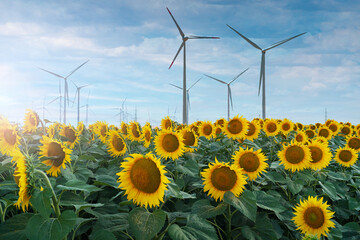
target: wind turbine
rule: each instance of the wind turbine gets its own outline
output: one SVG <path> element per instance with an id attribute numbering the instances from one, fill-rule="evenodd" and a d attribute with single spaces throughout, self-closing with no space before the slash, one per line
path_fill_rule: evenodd
<path id="1" fill-rule="evenodd" d="M 38 68 L 53 75 L 62 79 L 64 79 L 64 124 L 66 124 L 66 102 L 69 102 L 68 90 L 68 86 L 67 79 L 76 71 L 89 61 L 88 59 L 87 61 L 82 64 L 76 68 L 65 77 L 47 70 L 42 68 Z"/>
<path id="2" fill-rule="evenodd" d="M 90 85 L 86 85 L 80 86 L 80 87 L 76 85 L 74 81 L 71 80 L 74 85 L 75 85 L 76 89 L 75 97 L 74 98 L 74 103 L 77 95 L 78 96 L 77 105 L 77 123 L 79 123 L 80 119 L 80 90 L 85 87 L 89 86 Z"/>
<path id="3" fill-rule="evenodd" d="M 191 35 L 187 36 L 185 35 L 173 16 L 169 9 L 167 7 L 167 9 L 177 28 L 182 38 L 182 43 L 179 48 L 169 68 L 170 69 L 177 57 L 179 53 L 182 49 L 183 47 L 183 88 L 182 86 L 183 94 L 183 124 L 188 124 L 187 110 L 187 106 L 186 81 L 186 44 L 185 44 L 188 39 L 219 39 L 219 37 L 198 36 Z"/>
<path id="4" fill-rule="evenodd" d="M 306 33 L 307 32 L 304 32 L 295 36 L 286 39 L 275 43 L 268 47 L 263 49 L 261 48 L 256 44 L 252 41 L 247 38 L 229 25 L 227 25 L 228 27 L 234 31 L 254 47 L 258 49 L 262 52 L 261 61 L 260 73 L 259 86 L 258 95 L 260 95 L 260 92 L 261 84 L 263 84 L 262 93 L 262 118 L 265 119 L 266 117 L 266 104 L 265 85 L 265 55 L 268 50 L 269 50 L 285 43 Z"/>
<path id="5" fill-rule="evenodd" d="M 249 68 L 246 69 L 235 77 L 235 78 L 228 83 L 225 82 L 221 80 L 205 74 L 204 75 L 217 81 L 226 85 L 227 85 L 228 93 L 228 97 L 227 95 L 228 101 L 228 121 L 230 118 L 230 105 L 231 103 L 231 107 L 233 110 L 233 105 L 231 89 L 230 87 L 231 83 L 232 83 L 239 78 L 242 74 L 246 72 Z"/>
<path id="6" fill-rule="evenodd" d="M 59 115 L 59 124 L 61 121 L 62 116 L 61 118 L 61 111 L 62 113 L 61 108 L 61 100 L 62 96 L 60 94 L 60 96 L 55 98 L 51 101 L 48 103 L 46 104 L 48 105 L 56 101 L 57 100 L 59 100 L 60 104 Z"/>
<path id="7" fill-rule="evenodd" d="M 85 107 L 86 107 L 86 123 L 85 121 L 87 127 L 88 125 L 88 112 L 89 104 L 88 103 L 90 91 L 89 90 L 88 95 L 86 105 L 81 106 L 80 108 Z"/>
<path id="8" fill-rule="evenodd" d="M 200 78 L 186 90 L 187 100 L 187 111 L 188 111 L 189 111 L 190 107 L 190 104 L 189 91 L 194 85 L 202 79 L 203 78 Z M 174 84 L 170 83 L 169 84 L 181 90 L 184 89 Z M 187 112 L 187 119 L 189 114 L 189 113 L 190 112 Z M 187 120 L 188 123 L 188 119 Z"/>
<path id="9" fill-rule="evenodd" d="M 127 98 L 125 98 L 122 103 L 122 107 L 116 108 L 112 108 L 115 109 L 120 110 L 118 111 L 120 112 L 113 117 L 119 116 L 120 126 L 121 124 L 125 119 L 125 116 L 124 105 Z"/>

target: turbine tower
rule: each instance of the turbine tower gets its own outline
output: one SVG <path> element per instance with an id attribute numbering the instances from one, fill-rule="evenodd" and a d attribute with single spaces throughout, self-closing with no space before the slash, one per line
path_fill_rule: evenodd
<path id="1" fill-rule="evenodd" d="M 68 90 L 68 86 L 67 79 L 76 71 L 89 61 L 88 59 L 87 61 L 82 64 L 76 68 L 69 74 L 65 77 L 47 70 L 46 70 L 42 68 L 38 68 L 40 69 L 51 74 L 64 80 L 64 112 L 63 116 L 64 120 L 64 124 L 66 124 L 66 102 L 69 102 Z"/>
<path id="2" fill-rule="evenodd" d="M 260 75 L 258 95 L 260 95 L 260 91 L 261 85 L 262 83 L 262 118 L 265 119 L 266 117 L 266 104 L 265 85 L 265 55 L 268 50 L 269 50 L 285 43 L 306 33 L 306 32 L 297 35 L 281 41 L 277 42 L 272 45 L 268 47 L 263 49 L 240 33 L 229 25 L 227 25 L 228 27 L 234 31 L 244 39 L 255 48 L 260 50 L 262 54 L 261 59 Z"/>
<path id="3" fill-rule="evenodd" d="M 230 103 L 233 110 L 233 105 L 231 89 L 230 85 L 236 80 L 244 73 L 250 68 L 248 68 L 246 69 L 235 77 L 235 78 L 228 83 L 225 82 L 221 80 L 205 74 L 204 75 L 217 81 L 226 85 L 227 85 L 228 93 L 227 99 L 228 101 L 228 122 L 230 118 Z"/>
<path id="4" fill-rule="evenodd" d="M 80 90 L 85 87 L 89 86 L 90 85 L 86 85 L 80 86 L 80 87 L 76 85 L 74 81 L 71 80 L 74 85 L 75 85 L 76 89 L 75 97 L 74 98 L 74 103 L 77 95 L 78 96 L 77 105 L 77 123 L 79 123 L 80 119 Z"/>
<path id="5" fill-rule="evenodd" d="M 187 36 L 185 35 L 173 16 L 169 9 L 167 7 L 167 9 L 177 28 L 182 38 L 182 43 L 179 48 L 169 68 L 170 69 L 177 57 L 179 53 L 182 49 L 183 47 L 183 88 L 182 86 L 183 94 L 183 124 L 188 124 L 187 119 L 188 119 L 187 114 L 187 101 L 186 88 L 187 90 L 186 83 L 186 44 L 185 44 L 188 39 L 219 39 L 219 37 L 198 36 L 191 35 Z"/>

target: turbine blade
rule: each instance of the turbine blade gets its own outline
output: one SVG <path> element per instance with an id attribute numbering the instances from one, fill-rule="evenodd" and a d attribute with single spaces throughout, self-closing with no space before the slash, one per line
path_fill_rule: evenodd
<path id="1" fill-rule="evenodd" d="M 190 111 L 190 102 L 189 93 L 187 90 L 187 98 L 188 108 Z"/>
<path id="2" fill-rule="evenodd" d="M 206 36 L 198 36 L 190 35 L 189 34 L 188 39 L 220 39 L 220 37 Z"/>
<path id="3" fill-rule="evenodd" d="M 69 101 L 68 88 L 68 84 L 66 80 L 65 81 L 65 94 L 66 100 L 69 106 Z"/>
<path id="4" fill-rule="evenodd" d="M 244 73 L 250 68 L 248 68 L 246 69 L 235 77 L 230 83 L 229 81 L 229 85 L 237 79 Z"/>
<path id="5" fill-rule="evenodd" d="M 285 43 L 304 34 L 307 32 L 305 32 L 300 34 L 299 34 L 295 36 L 289 38 L 278 42 L 276 43 L 275 43 L 269 47 L 263 50 L 265 51 L 269 50 Z"/>
<path id="6" fill-rule="evenodd" d="M 85 87 L 90 86 L 90 84 L 86 84 L 88 85 L 85 85 L 78 87 L 79 90 Z"/>
<path id="7" fill-rule="evenodd" d="M 185 35 L 176 21 L 169 9 L 167 8 L 168 11 L 170 15 L 177 27 L 179 32 L 183 39 Z"/>
<path id="8" fill-rule="evenodd" d="M 228 86 L 228 92 L 231 106 L 232 111 L 233 109 L 233 103 L 231 89 L 229 84 Z"/>
<path id="9" fill-rule="evenodd" d="M 74 100 L 72 106 L 73 107 L 76 100 L 76 97 L 78 93 L 79 89 L 80 88 L 77 88 L 74 98 Z"/>
<path id="10" fill-rule="evenodd" d="M 182 88 L 178 86 L 171 83 L 168 83 L 171 85 L 177 88 L 182 90 Z"/>
<path id="11" fill-rule="evenodd" d="M 57 97 L 55 98 L 51 101 L 46 104 L 47 105 L 48 105 L 54 102 L 60 98 L 61 97 Z"/>
<path id="12" fill-rule="evenodd" d="M 85 61 L 83 64 L 82 64 L 76 68 L 67 76 L 65 77 L 68 78 L 69 77 L 76 71 L 88 62 L 90 60 Z"/>
<path id="13" fill-rule="evenodd" d="M 42 68 L 38 68 L 40 69 L 51 74 L 63 79 L 65 78 L 62 76 L 47 70 L 46 70 Z"/>
<path id="14" fill-rule="evenodd" d="M 74 84 L 77 89 L 79 88 L 75 83 L 74 81 L 70 79 L 73 84 Z"/>
<path id="15" fill-rule="evenodd" d="M 178 50 L 170 66 L 169 65 L 169 70 L 171 68 L 179 53 L 183 47 L 184 45 L 184 41 L 183 41 Z"/>
<path id="16" fill-rule="evenodd" d="M 219 82 L 227 85 L 227 83 L 221 80 L 205 74 L 204 75 L 215 80 Z"/>
<path id="17" fill-rule="evenodd" d="M 254 47 L 260 50 L 262 50 L 260 47 L 249 39 L 247 38 L 236 30 L 227 24 L 226 25 L 234 31 L 249 43 Z"/>
<path id="18" fill-rule="evenodd" d="M 198 82 L 203 78 L 199 78 L 196 82 L 189 87 L 187 91 L 188 91 Z"/>
<path id="19" fill-rule="evenodd" d="M 263 52 L 262 55 L 261 66 L 260 73 L 259 86 L 258 93 L 258 97 L 260 94 L 260 90 L 262 82 L 264 71 L 265 59 L 265 55 Z"/>

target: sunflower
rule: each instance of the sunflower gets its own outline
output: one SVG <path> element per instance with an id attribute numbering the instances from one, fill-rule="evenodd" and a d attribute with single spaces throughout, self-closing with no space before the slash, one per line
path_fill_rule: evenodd
<path id="1" fill-rule="evenodd" d="M 152 137 L 152 130 L 150 126 L 151 125 L 145 125 L 142 129 L 142 133 L 141 140 L 144 141 L 144 145 L 146 148 L 150 146 L 151 141 Z"/>
<path id="2" fill-rule="evenodd" d="M 199 126 L 199 134 L 200 136 L 204 136 L 205 138 L 210 139 L 213 137 L 214 137 L 214 128 L 213 124 L 209 121 L 206 121 L 202 122 Z"/>
<path id="3" fill-rule="evenodd" d="M 326 144 L 315 141 L 310 142 L 308 145 L 311 153 L 311 157 L 310 168 L 314 170 L 319 170 L 327 167 L 332 159 L 332 155 L 329 148 Z"/>
<path id="4" fill-rule="evenodd" d="M 317 129 L 317 126 L 313 124 L 310 124 L 309 126 L 309 130 L 310 129 L 314 131 Z"/>
<path id="5" fill-rule="evenodd" d="M 283 134 L 286 135 L 291 131 L 292 131 L 294 127 L 294 123 L 291 121 L 285 118 L 284 121 L 283 119 L 280 125 L 280 129 Z"/>
<path id="6" fill-rule="evenodd" d="M 77 129 L 78 135 L 81 135 L 83 132 L 85 127 L 83 122 L 81 120 L 79 123 L 78 121 Z"/>
<path id="7" fill-rule="evenodd" d="M 184 146 L 185 152 L 194 152 L 196 147 L 198 146 L 198 139 L 194 131 L 192 130 L 188 127 L 187 127 L 185 128 L 184 128 L 180 131 L 182 136 L 183 136 L 183 142 L 185 146 L 185 148 Z"/>
<path id="8" fill-rule="evenodd" d="M 334 216 L 334 212 L 331 212 L 328 208 L 330 205 L 327 204 L 327 202 L 323 203 L 323 198 L 318 199 L 315 197 L 309 196 L 307 200 L 301 202 L 294 209 L 294 215 L 295 215 L 292 219 L 297 227 L 297 230 L 300 230 L 303 234 L 307 234 L 316 235 L 320 239 L 322 235 L 327 236 L 330 227 L 335 227 L 335 223 L 330 220 Z"/>
<path id="9" fill-rule="evenodd" d="M 128 136 L 128 125 L 124 122 L 122 122 L 121 125 L 120 129 L 121 127 L 121 133 L 123 137 L 127 138 Z"/>
<path id="10" fill-rule="evenodd" d="M 222 132 L 223 127 L 219 125 L 216 125 L 215 123 L 214 128 L 214 132 L 215 136 L 217 136 L 221 134 Z"/>
<path id="11" fill-rule="evenodd" d="M 19 142 L 20 138 L 18 134 L 17 129 L 15 125 L 11 125 L 9 122 L 5 121 L 0 124 L 0 150 L 2 154 L 7 155 L 12 155 L 14 152 L 19 150 Z"/>
<path id="12" fill-rule="evenodd" d="M 341 135 L 347 137 L 347 136 L 351 136 L 353 134 L 353 130 L 350 126 L 346 125 L 345 125 L 341 128 L 340 133 Z"/>
<path id="13" fill-rule="evenodd" d="M 246 177 L 242 173 L 241 168 L 234 166 L 229 166 L 229 163 L 218 162 L 215 157 L 215 163 L 209 163 L 208 168 L 201 172 L 201 175 L 203 179 L 204 189 L 205 192 L 208 192 L 208 195 L 211 195 L 216 201 L 220 199 L 220 201 L 223 199 L 225 192 L 230 191 L 237 197 L 242 193 L 245 187 L 244 186 L 246 183 Z"/>
<path id="14" fill-rule="evenodd" d="M 310 128 L 305 130 L 305 135 L 306 133 L 307 137 L 311 139 L 312 138 L 315 136 L 315 133 L 313 129 Z"/>
<path id="15" fill-rule="evenodd" d="M 235 139 L 238 138 L 244 138 L 246 133 L 247 133 L 248 127 L 248 121 L 244 118 L 241 116 L 239 119 L 238 115 L 226 122 L 225 123 L 223 129 L 223 130 L 229 138 Z"/>
<path id="16" fill-rule="evenodd" d="M 133 200 L 135 204 L 137 204 L 146 208 L 148 207 L 159 206 L 160 202 L 163 202 L 164 193 L 167 188 L 167 184 L 171 182 L 165 177 L 166 170 L 164 170 L 165 166 L 161 165 L 160 160 L 156 158 L 153 154 L 149 153 L 145 155 L 137 154 L 130 154 L 130 157 L 126 158 L 124 162 L 121 163 L 121 167 L 123 170 L 116 174 L 119 176 L 118 181 L 120 183 L 119 188 L 125 190 L 125 194 L 129 200 Z"/>
<path id="17" fill-rule="evenodd" d="M 280 162 L 280 164 L 284 165 L 285 169 L 290 170 L 293 172 L 298 170 L 302 170 L 306 168 L 310 165 L 311 158 L 311 154 L 310 149 L 306 146 L 300 143 L 294 141 L 289 144 L 290 145 L 284 146 L 283 150 L 279 151 L 278 154 Z"/>
<path id="18" fill-rule="evenodd" d="M 30 109 L 26 109 L 27 113 L 25 114 L 24 125 L 24 132 L 29 133 L 35 132 L 39 123 L 39 119 L 38 114 Z"/>
<path id="19" fill-rule="evenodd" d="M 159 132 L 154 141 L 155 143 L 155 150 L 158 155 L 164 158 L 170 158 L 174 160 L 178 159 L 179 157 L 183 155 L 185 149 L 184 148 L 183 135 L 182 137 L 181 133 L 174 132 L 170 129 L 166 129 Z"/>
<path id="20" fill-rule="evenodd" d="M 334 136 L 340 131 L 340 127 L 339 123 L 335 122 L 337 121 L 332 121 L 328 126 L 328 128 L 332 131 L 332 135 L 334 135 Z"/>
<path id="21" fill-rule="evenodd" d="M 328 140 L 325 138 L 321 136 L 317 136 L 311 140 L 314 141 L 327 145 L 325 146 L 328 146 Z"/>
<path id="22" fill-rule="evenodd" d="M 197 125 L 195 124 L 197 123 L 194 123 L 190 125 L 190 129 L 194 131 L 197 136 L 199 136 L 199 129 Z"/>
<path id="23" fill-rule="evenodd" d="M 215 125 L 217 125 L 223 127 L 226 122 L 227 121 L 223 118 L 221 118 L 215 121 Z"/>
<path id="24" fill-rule="evenodd" d="M 61 167 L 65 169 L 66 167 L 65 163 L 70 163 L 71 160 L 70 157 L 72 150 L 67 148 L 64 144 L 57 140 L 49 138 L 50 137 L 44 136 L 43 135 L 43 139 L 39 142 L 43 145 L 39 147 L 39 153 L 40 157 L 50 158 L 43 161 L 44 164 L 52 167 L 46 173 L 56 177 L 57 177 L 61 171 Z"/>
<path id="25" fill-rule="evenodd" d="M 109 128 L 108 129 L 108 124 L 105 122 L 98 121 L 95 125 L 94 131 L 98 136 L 103 143 L 106 144 L 107 139 L 107 135 Z"/>
<path id="26" fill-rule="evenodd" d="M 63 125 L 61 130 L 59 134 L 59 135 L 67 138 L 67 142 L 66 140 L 65 143 L 70 149 L 73 149 L 75 145 L 79 142 L 79 136 L 77 131 L 69 124 L 70 125 Z"/>
<path id="27" fill-rule="evenodd" d="M 328 127 L 331 123 L 333 120 L 330 119 L 326 120 L 326 121 L 324 125 Z"/>
<path id="28" fill-rule="evenodd" d="M 273 136 L 277 135 L 280 131 L 281 129 L 277 121 L 273 119 L 269 119 L 264 123 L 263 128 L 264 132 L 268 135 L 266 136 Z"/>
<path id="29" fill-rule="evenodd" d="M 234 161 L 234 165 L 239 166 L 237 167 L 242 168 L 243 172 L 247 175 L 250 181 L 252 181 L 259 177 L 261 173 L 266 172 L 265 168 L 266 169 L 268 165 L 265 161 L 267 160 L 266 156 L 261 152 L 261 149 L 255 151 L 252 149 L 245 149 L 240 148 L 232 157 Z"/>
<path id="30" fill-rule="evenodd" d="M 13 160 L 11 160 L 16 162 L 16 167 L 14 173 L 14 177 L 16 182 L 19 187 L 19 197 L 15 205 L 19 208 L 21 207 L 23 211 L 27 210 L 30 203 L 31 194 L 30 191 L 28 178 L 27 167 L 26 159 L 24 155 L 19 151 L 14 152 Z"/>
<path id="31" fill-rule="evenodd" d="M 50 125 L 47 130 L 47 133 L 50 138 L 54 138 L 54 137 L 57 132 L 59 128 L 58 123 L 54 123 Z"/>
<path id="32" fill-rule="evenodd" d="M 326 138 L 328 140 L 330 140 L 332 136 L 332 131 L 326 126 L 321 126 L 320 128 L 319 126 L 318 132 L 318 136 L 320 136 Z"/>
<path id="33" fill-rule="evenodd" d="M 173 125 L 173 123 L 169 116 L 167 116 L 161 120 L 161 129 L 163 130 L 168 129 L 172 129 Z"/>
<path id="34" fill-rule="evenodd" d="M 342 148 L 338 148 L 336 152 L 335 153 L 335 160 L 340 164 L 346 167 L 349 167 L 353 165 L 357 161 L 358 155 L 356 151 L 352 148 L 346 147 L 346 146 Z"/>
<path id="35" fill-rule="evenodd" d="M 246 134 L 245 135 L 245 139 L 252 141 L 253 140 L 257 138 L 260 132 L 261 128 L 255 121 L 250 121 L 252 122 L 248 122 L 248 130 Z"/>
<path id="36" fill-rule="evenodd" d="M 141 141 L 141 131 L 139 123 L 134 121 L 130 121 L 128 138 L 132 141 Z"/>
<path id="37" fill-rule="evenodd" d="M 303 124 L 298 122 L 299 123 L 296 123 L 298 129 L 301 130 L 304 128 Z"/>
<path id="38" fill-rule="evenodd" d="M 358 152 L 360 151 L 360 137 L 350 136 L 348 138 L 347 136 L 346 142 L 346 146 L 353 149 Z"/>
<path id="39" fill-rule="evenodd" d="M 299 131 L 295 136 L 294 140 L 297 142 L 305 144 L 303 143 L 306 143 L 308 141 L 308 137 L 306 133 L 303 131 Z"/>
<path id="40" fill-rule="evenodd" d="M 315 125 L 317 129 L 323 125 L 320 123 L 315 123 Z"/>
<path id="41" fill-rule="evenodd" d="M 108 151 L 111 156 L 116 157 L 124 155 L 127 149 L 126 143 L 119 133 L 119 132 L 113 129 L 112 129 L 110 130 L 109 130 L 106 144 L 108 148 Z"/>

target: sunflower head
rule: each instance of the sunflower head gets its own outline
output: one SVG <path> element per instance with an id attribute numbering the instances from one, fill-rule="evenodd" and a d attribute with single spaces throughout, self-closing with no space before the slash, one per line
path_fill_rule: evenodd
<path id="1" fill-rule="evenodd" d="M 137 142 L 141 141 L 141 129 L 139 123 L 134 121 L 130 121 L 128 132 L 128 138 L 133 141 L 139 141 Z"/>
<path id="2" fill-rule="evenodd" d="M 67 138 L 67 141 L 65 141 L 66 145 L 69 146 L 70 149 L 73 149 L 75 145 L 79 142 L 79 136 L 77 131 L 69 124 L 70 125 L 63 125 L 61 130 L 59 134 L 64 137 Z"/>
<path id="3" fill-rule="evenodd" d="M 248 122 L 248 130 L 246 134 L 245 135 L 245 139 L 247 139 L 251 141 L 257 138 L 260 132 L 261 128 L 256 121 L 250 121 L 252 122 Z"/>
<path id="4" fill-rule="evenodd" d="M 161 165 L 160 160 L 156 158 L 153 154 L 149 153 L 145 155 L 137 154 L 130 154 L 130 157 L 126 158 L 124 162 L 121 163 L 121 167 L 123 170 L 116 174 L 119 176 L 118 181 L 120 183 L 119 188 L 125 190 L 125 194 L 129 200 L 133 200 L 135 204 L 146 207 L 160 206 L 160 202 L 163 202 L 164 193 L 167 188 L 167 184 L 170 182 L 165 175 L 166 171 L 164 169 L 165 166 Z"/>
<path id="5" fill-rule="evenodd" d="M 83 132 L 85 127 L 83 122 L 81 120 L 79 123 L 78 121 L 77 130 L 77 131 L 80 136 Z"/>
<path id="6" fill-rule="evenodd" d="M 346 125 L 345 125 L 341 128 L 340 133 L 341 135 L 347 137 L 347 136 L 351 136 L 353 134 L 353 130 L 350 126 Z"/>
<path id="7" fill-rule="evenodd" d="M 317 197 L 313 197 L 309 196 L 307 200 L 301 202 L 294 209 L 294 215 L 295 215 L 292 219 L 299 230 L 304 234 L 316 235 L 319 239 L 322 235 L 326 236 L 329 231 L 329 228 L 334 227 L 335 223 L 331 221 L 332 216 L 333 218 L 334 213 L 329 210 L 329 206 L 327 202 L 323 203 L 323 198 L 317 199 Z"/>
<path id="8" fill-rule="evenodd" d="M 14 173 L 14 178 L 16 182 L 19 187 L 19 196 L 17 201 L 15 204 L 16 207 L 19 208 L 21 207 L 23 211 L 27 210 L 30 203 L 31 193 L 31 187 L 29 184 L 29 179 L 27 165 L 27 160 L 25 156 L 19 151 L 16 151 L 13 156 L 13 161 L 15 162 L 16 166 Z"/>
<path id="9" fill-rule="evenodd" d="M 346 142 L 346 146 L 353 149 L 358 152 L 360 151 L 360 137 L 350 136 L 348 138 L 347 136 Z"/>
<path id="10" fill-rule="evenodd" d="M 30 133 L 35 132 L 39 123 L 39 118 L 38 114 L 30 109 L 25 110 L 27 111 L 25 115 L 24 124 L 24 132 L 26 133 Z"/>
<path id="11" fill-rule="evenodd" d="M 223 118 L 221 118 L 217 120 L 216 119 L 215 124 L 221 127 L 223 127 L 226 122 L 227 121 Z"/>
<path id="12" fill-rule="evenodd" d="M 172 129 L 173 125 L 173 121 L 171 120 L 169 116 L 167 116 L 161 120 L 161 129 L 163 130 L 168 129 Z"/>
<path id="13" fill-rule="evenodd" d="M 95 124 L 94 132 L 95 132 L 100 139 L 102 143 L 103 142 L 105 144 L 107 139 L 107 135 L 109 128 L 107 123 L 106 122 L 98 121 Z"/>
<path id="14" fill-rule="evenodd" d="M 326 126 L 321 126 L 318 130 L 318 136 L 324 137 L 325 138 L 329 140 L 332 138 L 332 131 Z"/>
<path id="15" fill-rule="evenodd" d="M 296 135 L 295 136 L 294 140 L 297 142 L 305 144 L 308 140 L 308 138 L 307 134 L 303 131 L 298 131 Z"/>
<path id="16" fill-rule="evenodd" d="M 183 142 L 185 146 L 185 151 L 188 152 L 194 152 L 196 147 L 198 146 L 198 139 L 194 131 L 192 130 L 188 127 L 181 129 L 181 134 L 183 137 Z"/>
<path id="17" fill-rule="evenodd" d="M 298 129 L 301 130 L 304 128 L 303 124 L 301 123 L 296 123 Z"/>
<path id="18" fill-rule="evenodd" d="M 291 131 L 294 129 L 294 123 L 291 121 L 285 118 L 286 119 L 283 119 L 280 125 L 280 129 L 283 134 L 286 135 Z"/>
<path id="19" fill-rule="evenodd" d="M 151 125 L 145 125 L 142 129 L 142 134 L 141 139 L 144 143 L 145 148 L 146 147 L 149 147 L 151 142 L 152 136 L 152 130 L 150 126 Z"/>
<path id="20" fill-rule="evenodd" d="M 47 130 L 47 133 L 50 138 L 54 138 L 55 134 L 58 132 L 59 128 L 58 123 L 54 123 L 50 125 Z"/>
<path id="21" fill-rule="evenodd" d="M 289 145 L 285 146 L 284 146 L 283 150 L 279 151 L 278 154 L 280 162 L 280 164 L 284 165 L 285 169 L 290 170 L 293 172 L 302 170 L 306 168 L 310 165 L 311 157 L 311 153 L 309 148 L 301 143 L 295 142 L 297 141 L 292 141 Z"/>
<path id="22" fill-rule="evenodd" d="M 328 127 L 333 121 L 332 119 L 328 119 L 328 121 L 327 119 L 324 125 Z"/>
<path id="23" fill-rule="evenodd" d="M 327 167 L 332 159 L 332 155 L 329 148 L 326 143 L 321 143 L 316 141 L 312 141 L 312 142 L 308 144 L 308 148 L 309 148 L 311 153 L 311 157 L 310 168 L 314 170 L 319 170 Z"/>
<path id="24" fill-rule="evenodd" d="M 206 121 L 202 122 L 199 126 L 199 134 L 200 136 L 204 136 L 205 138 L 210 139 L 213 137 L 214 137 L 214 128 L 213 124 L 209 121 Z"/>
<path id="25" fill-rule="evenodd" d="M 248 177 L 250 181 L 252 181 L 259 177 L 261 173 L 266 172 L 266 170 L 265 169 L 269 166 L 266 162 L 267 158 L 266 157 L 261 151 L 261 149 L 255 151 L 252 149 L 245 149 L 240 148 L 240 150 L 236 152 L 235 153 L 232 157 L 234 161 L 234 165 L 239 166 L 237 167 L 242 168 L 244 174 L 245 173 Z"/>
<path id="26" fill-rule="evenodd" d="M 266 136 L 273 136 L 277 135 L 280 131 L 280 127 L 278 123 L 275 119 L 269 119 L 264 123 L 263 128 L 264 132 L 268 135 Z"/>
<path id="27" fill-rule="evenodd" d="M 346 146 L 342 148 L 338 148 L 335 154 L 335 160 L 340 164 L 343 166 L 347 167 L 351 167 L 352 165 L 356 163 L 358 156 L 357 152 L 352 148 L 346 147 Z"/>
<path id="28" fill-rule="evenodd" d="M 332 135 L 336 135 L 340 130 L 340 124 L 335 121 L 332 121 L 328 126 L 328 128 L 332 131 Z"/>
<path id="29" fill-rule="evenodd" d="M 214 132 L 215 136 L 217 136 L 221 134 L 222 132 L 223 127 L 219 126 L 221 125 L 216 125 L 215 123 L 214 128 Z"/>
<path id="30" fill-rule="evenodd" d="M 109 130 L 109 131 L 106 144 L 108 148 L 108 152 L 109 152 L 111 156 L 116 157 L 124 155 L 126 152 L 127 148 L 126 144 L 124 140 L 119 133 L 119 132 L 113 129 Z"/>
<path id="31" fill-rule="evenodd" d="M 234 139 L 240 138 L 244 138 L 248 130 L 248 120 L 247 120 L 241 116 L 240 118 L 238 115 L 226 122 L 223 128 L 223 132 L 225 132 L 228 137 Z"/>
<path id="32" fill-rule="evenodd" d="M 309 128 L 310 129 L 305 130 L 305 133 L 309 139 L 313 138 L 315 135 L 315 134 L 314 130 L 313 130 Z"/>
<path id="33" fill-rule="evenodd" d="M 182 134 L 177 132 L 173 132 L 171 129 L 167 129 L 159 132 L 154 141 L 155 143 L 155 150 L 158 155 L 164 158 L 170 158 L 174 160 L 178 159 L 179 157 L 183 155 L 185 149 L 184 148 L 184 143 Z"/>
<path id="34" fill-rule="evenodd" d="M 20 138 L 17 129 L 16 125 L 12 125 L 8 122 L 7 121 L 3 121 L 0 125 L 0 152 L 5 155 L 12 155 L 14 152 L 19 150 L 19 144 Z"/>
<path id="35" fill-rule="evenodd" d="M 121 132 L 122 136 L 127 137 L 128 135 L 128 126 L 124 121 L 123 123 L 122 121 L 121 125 L 120 129 L 121 127 Z"/>

